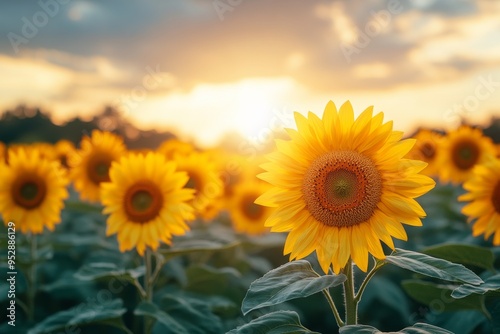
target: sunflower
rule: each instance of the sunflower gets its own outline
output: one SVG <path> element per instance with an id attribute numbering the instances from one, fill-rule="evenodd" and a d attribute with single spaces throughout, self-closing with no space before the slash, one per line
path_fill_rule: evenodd
<path id="1" fill-rule="evenodd" d="M 10 144 L 7 149 L 7 152 L 12 152 L 17 154 L 21 150 L 29 151 L 33 151 L 33 150 L 37 151 L 41 158 L 51 160 L 55 160 L 55 153 L 53 145 L 43 142 L 37 142 L 33 143 L 29 143 L 25 144 L 21 143 Z M 7 153 L 6 158 L 8 164 L 9 153 Z"/>
<path id="2" fill-rule="evenodd" d="M 416 144 L 412 149 L 406 157 L 410 159 L 421 160 L 428 163 L 427 167 L 421 172 L 429 176 L 433 176 L 437 175 L 439 170 L 439 166 L 437 162 L 440 151 L 440 144 L 442 140 L 443 136 L 437 132 L 425 129 L 421 129 L 413 138 L 417 139 L 416 140 Z"/>
<path id="3" fill-rule="evenodd" d="M 189 143 L 182 141 L 178 139 L 168 139 L 161 144 L 157 150 L 158 152 L 163 154 L 169 159 L 173 159 L 177 155 L 186 156 L 195 151 L 194 146 Z"/>
<path id="4" fill-rule="evenodd" d="M 22 233 L 28 233 L 41 234 L 45 226 L 52 231 L 55 225 L 60 222 L 60 212 L 64 206 L 64 199 L 68 197 L 66 186 L 68 182 L 60 165 L 56 162 L 42 157 L 41 153 L 35 149 L 26 149 L 19 147 L 15 150 L 9 152 L 9 165 L 0 162 L 0 173 L 2 177 L 0 184 L 0 209 L 5 223 L 13 221 Z"/>
<path id="5" fill-rule="evenodd" d="M 69 162 L 71 170 L 70 174 L 75 186 L 76 190 L 80 192 L 80 198 L 94 202 L 99 201 L 99 185 L 110 180 L 109 175 L 109 170 L 113 161 L 117 161 L 126 151 L 125 145 L 120 137 L 108 132 L 102 132 L 94 129 L 90 137 L 86 136 L 81 140 L 81 148 L 71 158 Z"/>
<path id="6" fill-rule="evenodd" d="M 161 239 L 164 243 L 171 244 L 172 235 L 183 235 L 189 228 L 184 221 L 194 219 L 192 207 L 187 203 L 193 198 L 193 190 L 183 188 L 189 179 L 186 173 L 176 171 L 175 163 L 167 161 L 162 154 L 150 152 L 146 154 L 130 154 L 121 158 L 118 162 L 114 162 L 109 172 L 110 182 L 103 182 L 101 186 L 101 196 L 104 207 L 103 213 L 110 215 L 107 221 L 107 236 L 117 234 L 120 250 L 124 252 L 135 247 L 140 255 L 144 254 L 146 247 L 156 250 Z"/>
<path id="7" fill-rule="evenodd" d="M 368 253 L 381 260 L 385 257 L 380 240 L 394 250 L 393 238 L 407 240 L 407 235 L 401 223 L 420 227 L 425 212 L 414 199 L 433 188 L 435 183 L 432 179 L 418 173 L 427 166 L 425 162 L 403 158 L 414 145 L 415 139 L 401 140 L 403 133 L 392 130 L 392 122 L 383 123 L 383 112 L 372 117 L 373 107 L 368 107 L 355 121 L 351 102 L 344 103 L 338 112 L 334 103 L 330 101 L 326 107 L 322 119 L 310 112 L 307 118 L 298 113 L 294 113 L 298 130 L 286 129 L 291 140 L 276 140 L 277 151 L 267 155 L 270 161 L 261 166 L 265 171 L 259 177 L 275 186 L 255 200 L 257 204 L 276 208 L 265 223 L 275 232 L 289 232 L 284 249 L 284 254 L 290 254 L 290 260 L 303 258 L 315 251 L 322 269 L 326 274 L 331 264 L 335 273 L 341 272 L 350 258 L 364 271 L 368 269 Z"/>
<path id="8" fill-rule="evenodd" d="M 496 150 L 490 138 L 483 135 L 481 130 L 462 125 L 460 128 L 447 134 L 443 140 L 442 151 L 438 161 L 440 178 L 442 182 L 451 182 L 456 184 L 466 181 L 472 174 L 473 167 L 478 164 L 484 163 L 490 155 L 495 157 Z"/>
<path id="9" fill-rule="evenodd" d="M 68 162 L 70 158 L 75 152 L 75 147 L 73 143 L 67 140 L 62 139 L 64 140 L 59 140 L 54 146 L 53 151 L 54 149 L 54 155 L 55 159 L 57 159 L 64 168 L 68 169 L 69 167 Z"/>
<path id="10" fill-rule="evenodd" d="M 223 185 L 219 177 L 216 166 L 207 154 L 197 152 L 193 152 L 187 156 L 179 155 L 174 156 L 176 161 L 178 170 L 187 172 L 189 179 L 185 187 L 196 190 L 194 197 L 190 203 L 194 207 L 195 212 L 198 216 L 214 201 L 218 200 L 222 194 L 223 189 Z"/>
<path id="11" fill-rule="evenodd" d="M 0 142 L 0 163 L 2 163 L 6 161 L 7 148 L 5 144 L 2 142 Z"/>
<path id="12" fill-rule="evenodd" d="M 462 212 L 469 217 L 468 220 L 470 222 L 477 219 L 473 227 L 473 235 L 476 236 L 483 234 L 486 240 L 494 233 L 493 244 L 496 246 L 500 245 L 500 159 L 491 158 L 483 164 L 478 165 L 474 168 L 472 176 L 469 180 L 465 182 L 463 187 L 469 192 L 459 197 L 459 201 L 467 201 L 471 202 L 463 207 Z"/>
<path id="13" fill-rule="evenodd" d="M 259 196 L 270 188 L 268 184 L 258 180 L 250 180 L 245 182 L 240 183 L 234 187 L 234 192 L 228 207 L 233 226 L 236 232 L 245 233 L 252 235 L 257 235 L 265 233 L 270 229 L 264 225 L 265 219 L 271 214 L 272 209 L 267 207 L 261 206 L 254 203 Z"/>

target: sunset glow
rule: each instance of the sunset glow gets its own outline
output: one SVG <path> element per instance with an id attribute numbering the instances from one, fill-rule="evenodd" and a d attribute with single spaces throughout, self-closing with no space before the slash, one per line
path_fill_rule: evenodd
<path id="1" fill-rule="evenodd" d="M 191 1 L 176 5 L 146 1 L 142 6 L 127 1 L 117 10 L 114 5 L 88 1 L 75 1 L 70 4 L 58 6 L 58 11 L 44 26 L 36 27 L 35 37 L 23 38 L 31 23 L 22 20 L 23 15 L 29 19 L 43 9 L 34 4 L 28 9 L 14 6 L 1 12 L 11 20 L 2 20 L 1 28 L 7 38 L 0 44 L 0 109 L 14 108 L 18 104 L 43 107 L 60 123 L 76 116 L 88 117 L 101 111 L 106 105 L 114 107 L 142 128 L 176 129 L 180 134 L 205 145 L 214 144 L 227 133 L 236 132 L 248 138 L 257 136 L 277 111 L 290 114 L 294 111 L 306 112 L 313 106 L 314 112 L 321 113 L 325 101 L 350 99 L 363 106 L 368 101 L 387 113 L 406 131 L 412 131 L 419 123 L 451 128 L 462 118 L 472 118 L 476 122 L 487 122 L 492 115 L 498 115 L 500 71 L 498 61 L 500 54 L 499 40 L 500 4 L 491 1 L 463 2 L 447 6 L 442 2 L 400 2 L 396 7 L 373 3 L 362 9 L 346 2 L 335 2 L 331 4 L 292 2 L 278 19 L 272 12 L 275 4 L 263 12 L 261 6 L 271 6 L 261 1 L 242 3 L 221 17 L 211 4 Z M 472 100 L 478 87 L 489 81 L 489 97 Z M 130 25 L 123 15 L 135 12 L 134 33 L 116 30 Z M 180 14 L 183 18 L 180 24 L 175 20 Z M 117 29 L 106 29 L 110 22 Z M 464 94 L 473 96 L 464 102 Z"/>

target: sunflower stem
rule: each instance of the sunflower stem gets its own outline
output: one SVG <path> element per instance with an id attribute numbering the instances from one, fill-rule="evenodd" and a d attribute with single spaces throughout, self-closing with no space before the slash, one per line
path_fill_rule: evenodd
<path id="1" fill-rule="evenodd" d="M 363 281 L 358 291 L 355 295 L 355 300 L 358 304 L 360 302 L 365 289 L 371 279 L 379 269 L 383 267 L 386 263 L 382 261 L 379 261 L 375 260 L 375 264 L 374 266 L 367 275 Z"/>
<path id="2" fill-rule="evenodd" d="M 37 240 L 35 234 L 30 234 L 30 260 L 28 270 L 28 283 L 27 299 L 28 319 L 31 323 L 34 319 L 35 313 L 35 305 L 36 283 L 36 273 L 37 251 Z"/>
<path id="3" fill-rule="evenodd" d="M 164 260 L 163 257 L 156 252 L 154 253 L 155 257 L 155 269 L 150 279 L 151 281 L 151 286 L 155 286 L 154 285 L 164 264 Z"/>
<path id="4" fill-rule="evenodd" d="M 355 298 L 354 284 L 353 265 L 352 261 L 353 260 L 349 259 L 343 271 L 347 278 L 343 285 L 344 285 L 344 294 L 345 302 L 346 318 L 345 325 L 353 325 L 357 324 L 357 308 L 358 302 Z"/>
<path id="5" fill-rule="evenodd" d="M 152 263 L 151 259 L 152 255 L 149 247 L 147 247 L 145 254 L 145 271 L 144 286 L 145 298 L 144 298 L 146 302 L 151 303 L 152 301 L 153 283 L 151 279 L 152 275 Z M 147 334 L 151 333 L 152 323 L 151 318 L 144 316 L 144 333 Z"/>
<path id="6" fill-rule="evenodd" d="M 322 290 L 322 291 L 326 298 L 331 308 L 331 309 L 336 321 L 339 328 L 344 326 L 345 324 L 341 318 L 339 313 L 333 300 L 328 289 L 327 289 Z"/>

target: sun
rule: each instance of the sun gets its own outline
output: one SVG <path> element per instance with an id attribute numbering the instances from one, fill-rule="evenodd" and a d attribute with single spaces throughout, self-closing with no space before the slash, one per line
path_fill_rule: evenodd
<path id="1" fill-rule="evenodd" d="M 244 85 L 239 91 L 236 99 L 237 124 L 235 125 L 245 137 L 252 139 L 259 137 L 265 129 L 269 127 L 269 123 L 271 119 L 272 111 L 273 107 L 270 98 L 263 89 L 252 85 Z"/>

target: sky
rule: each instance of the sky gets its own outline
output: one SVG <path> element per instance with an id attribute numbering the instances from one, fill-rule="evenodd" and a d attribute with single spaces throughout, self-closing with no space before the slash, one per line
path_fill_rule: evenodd
<path id="1" fill-rule="evenodd" d="M 86 118 L 101 112 L 107 104 L 116 108 L 126 117 L 143 129 L 157 128 L 174 132 L 201 145 L 215 145 L 227 132 L 237 132 L 253 141 L 261 140 L 277 127 L 294 127 L 292 115 L 294 111 L 305 113 L 312 111 L 320 115 L 330 99 L 338 105 L 350 100 L 357 114 L 373 104 L 375 111 L 384 111 L 386 120 L 393 120 L 395 129 L 411 132 L 419 126 L 432 126 L 451 130 L 464 118 L 475 124 L 484 124 L 493 116 L 500 117 L 500 0 L 428 0 L 346 1 L 292 0 L 140 0 L 45 0 L 33 1 L 19 0 L 0 3 L 0 111 L 22 104 L 41 107 L 60 123 L 79 115 Z"/>

